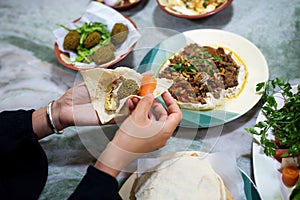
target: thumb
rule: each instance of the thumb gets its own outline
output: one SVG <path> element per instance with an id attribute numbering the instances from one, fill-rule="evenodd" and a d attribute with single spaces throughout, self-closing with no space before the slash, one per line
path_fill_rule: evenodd
<path id="1" fill-rule="evenodd" d="M 144 119 L 148 118 L 148 114 L 152 106 L 152 104 L 154 100 L 154 95 L 151 93 L 149 93 L 141 99 L 137 105 L 135 111 L 134 109 L 133 116 L 137 119 Z"/>

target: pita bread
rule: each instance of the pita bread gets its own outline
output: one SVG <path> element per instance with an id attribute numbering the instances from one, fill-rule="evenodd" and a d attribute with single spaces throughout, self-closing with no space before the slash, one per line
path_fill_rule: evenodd
<path id="1" fill-rule="evenodd" d="M 127 99 L 131 97 L 137 95 L 131 95 L 127 97 L 120 100 L 119 105 L 116 111 L 112 112 L 108 112 L 105 108 L 106 95 L 108 86 L 115 80 L 122 76 L 127 79 L 135 80 L 140 88 L 141 83 L 142 75 L 138 73 L 134 70 L 127 67 L 119 67 L 115 69 L 96 68 L 85 70 L 80 71 L 89 92 L 92 104 L 97 113 L 102 124 L 106 123 L 117 117 L 124 115 L 120 111 L 123 107 Z M 156 88 L 153 93 L 155 97 L 160 96 L 163 92 L 167 91 L 170 86 L 171 86 L 174 81 L 163 78 L 157 78 L 157 84 Z M 136 97 L 143 98 L 138 96 Z"/>
<path id="2" fill-rule="evenodd" d="M 196 200 L 200 199 L 219 200 L 234 199 L 224 184 L 220 176 L 214 171 L 209 162 L 198 157 L 194 156 L 182 156 L 179 157 L 168 159 L 164 161 L 158 166 L 154 172 L 144 174 L 140 176 L 136 189 L 136 193 L 135 196 L 137 200 L 144 200 L 142 199 L 153 200 L 161 199 L 168 200 L 183 199 Z"/>

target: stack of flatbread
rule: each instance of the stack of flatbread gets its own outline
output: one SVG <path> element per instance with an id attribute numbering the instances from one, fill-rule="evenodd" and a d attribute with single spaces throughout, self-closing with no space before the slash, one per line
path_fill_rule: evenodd
<path id="1" fill-rule="evenodd" d="M 198 157 L 194 156 L 181 156 L 163 161 L 153 172 L 148 172 L 141 175 L 138 180 L 135 190 L 136 191 L 135 196 L 137 200 L 156 200 L 160 199 L 167 200 L 183 200 L 181 199 L 196 200 L 231 200 L 234 198 L 224 184 L 220 176 L 214 171 L 209 162 Z"/>

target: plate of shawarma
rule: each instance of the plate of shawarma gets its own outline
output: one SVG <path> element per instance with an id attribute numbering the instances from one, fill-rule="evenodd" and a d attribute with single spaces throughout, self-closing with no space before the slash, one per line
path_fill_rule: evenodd
<path id="1" fill-rule="evenodd" d="M 267 81 L 269 76 L 268 65 L 262 53 L 252 42 L 241 36 L 227 31 L 214 29 L 196 29 L 177 34 L 168 38 L 157 45 L 148 52 L 139 65 L 137 72 L 142 72 L 151 70 L 154 71 L 156 76 L 173 80 L 175 82 L 169 90 L 171 94 L 177 101 L 184 116 L 179 126 L 197 128 L 195 127 L 205 128 L 222 125 L 232 121 L 240 117 L 246 113 L 256 105 L 262 96 L 262 93 L 256 92 L 256 84 Z"/>

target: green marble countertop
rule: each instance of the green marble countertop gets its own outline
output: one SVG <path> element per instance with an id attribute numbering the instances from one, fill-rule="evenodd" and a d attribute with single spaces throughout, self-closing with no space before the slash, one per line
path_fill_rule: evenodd
<path id="1" fill-rule="evenodd" d="M 54 0 L 50 1 L 42 0 L 21 1 L 15 0 L 6 1 L 0 0 L 0 110 L 24 108 L 38 108 L 45 105 L 51 100 L 57 98 L 73 85 L 77 76 L 77 72 L 66 68 L 57 61 L 53 52 L 54 38 L 52 31 L 58 28 L 58 24 L 66 24 L 80 17 L 84 12 L 89 2 L 88 0 L 70 2 L 69 0 Z M 292 0 L 287 2 L 267 0 L 261 1 L 236 0 L 222 12 L 206 18 L 192 20 L 180 18 L 169 15 L 160 9 L 155 0 L 143 0 L 137 6 L 121 12 L 131 18 L 136 24 L 139 29 L 156 28 L 164 29 L 171 34 L 196 29 L 219 29 L 232 32 L 244 37 L 256 45 L 265 57 L 269 67 L 269 79 L 280 77 L 295 83 L 300 83 L 300 0 Z M 71 127 L 65 131 L 64 137 L 54 135 L 41 141 L 49 160 L 49 178 L 40 199 L 66 199 L 75 188 L 85 172 L 87 166 L 94 162 L 95 158 L 86 149 L 76 127 Z M 244 127 L 253 127 L 261 105 L 258 103 L 255 107 L 235 121 L 225 124 L 224 126 L 197 130 L 182 129 L 182 132 L 197 131 L 197 136 L 191 141 L 184 138 L 170 142 L 171 151 L 176 151 L 179 146 L 187 142 L 190 150 L 198 150 L 207 145 L 215 151 L 224 151 L 233 152 L 237 159 L 238 166 L 253 179 L 251 158 L 252 136 L 244 131 Z M 148 44 L 147 37 L 143 38 L 145 42 L 140 48 L 149 49 L 170 35 L 147 35 L 153 41 Z M 117 127 L 111 126 L 103 127 L 104 131 L 110 138 Z M 206 133 L 215 131 L 222 133 L 218 138 L 210 137 L 205 137 Z M 134 59 L 136 63 L 142 58 L 138 54 Z M 106 144 L 99 144 L 102 148 Z"/>

